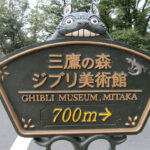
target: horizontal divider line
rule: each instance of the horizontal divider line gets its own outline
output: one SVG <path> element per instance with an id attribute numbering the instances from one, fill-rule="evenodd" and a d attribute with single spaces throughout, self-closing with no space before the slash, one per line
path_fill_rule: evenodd
<path id="1" fill-rule="evenodd" d="M 80 94 L 85 93 L 130 93 L 128 92 L 135 93 L 140 93 L 144 91 L 142 90 L 96 90 L 92 91 L 18 91 L 18 94 L 58 94 L 63 93 L 61 94 L 74 93 L 80 93 L 78 94 L 82 93 Z"/>

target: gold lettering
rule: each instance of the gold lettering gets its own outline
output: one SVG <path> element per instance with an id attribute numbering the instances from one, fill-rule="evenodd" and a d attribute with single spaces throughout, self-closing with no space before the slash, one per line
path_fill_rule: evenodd
<path id="1" fill-rule="evenodd" d="M 117 94 L 104 94 L 103 96 L 103 100 L 106 101 L 114 101 L 112 100 L 121 101 L 127 101 L 138 100 L 137 96 L 134 92 L 134 94 L 130 93 L 120 94 L 115 93 Z"/>
<path id="2" fill-rule="evenodd" d="M 120 100 L 126 100 L 124 94 L 121 94 Z"/>
<path id="3" fill-rule="evenodd" d="M 28 95 L 23 95 L 22 98 L 23 103 L 24 102 L 28 102 L 29 98 L 28 100 Z"/>
<path id="4" fill-rule="evenodd" d="M 82 122 L 96 122 L 97 120 L 96 121 L 97 117 L 97 112 L 84 112 L 84 116 Z"/>
<path id="5" fill-rule="evenodd" d="M 28 96 L 29 98 L 29 102 L 33 101 L 33 102 L 37 101 L 34 99 L 36 99 L 35 95 L 30 95 Z"/>
<path id="6" fill-rule="evenodd" d="M 106 94 L 103 95 L 103 100 L 111 100 L 111 95 L 109 93 L 108 95 Z"/>
<path id="7" fill-rule="evenodd" d="M 59 101 L 69 101 L 67 102 L 76 101 L 81 101 L 79 102 L 86 101 L 98 101 L 98 94 L 67 94 L 61 95 L 60 93 L 59 97 Z"/>
<path id="8" fill-rule="evenodd" d="M 36 95 L 37 102 L 41 101 L 40 100 L 39 97 L 40 99 L 40 95 Z"/>
<path id="9" fill-rule="evenodd" d="M 45 96 L 46 95 L 40 95 L 40 101 L 42 102 L 46 101 Z"/>
<path id="10" fill-rule="evenodd" d="M 131 97 L 131 93 L 127 93 L 126 96 L 126 100 L 131 100 L 130 95 Z"/>
<path id="11" fill-rule="evenodd" d="M 66 55 L 66 61 L 64 69 L 81 69 L 80 60 L 81 54 L 77 54 L 71 53 L 73 54 Z"/>
<path id="12" fill-rule="evenodd" d="M 134 93 L 132 99 L 134 100 L 138 100 L 136 93 L 135 95 Z"/>
<path id="13" fill-rule="evenodd" d="M 92 94 L 88 96 L 91 98 L 88 98 L 92 101 L 97 101 L 98 99 L 98 94 L 92 95 Z"/>
<path id="14" fill-rule="evenodd" d="M 55 101 L 55 95 L 52 94 L 51 97 L 51 101 Z"/>
<path id="15" fill-rule="evenodd" d="M 67 98 L 66 93 L 63 97 L 60 93 L 59 97 L 59 101 L 67 101 Z"/>
<path id="16" fill-rule="evenodd" d="M 83 72 L 80 76 L 79 80 L 79 84 L 82 84 L 78 87 L 81 88 L 83 88 L 87 86 L 88 87 L 93 88 L 94 87 L 93 83 L 94 85 L 94 77 L 93 79 L 94 76 L 91 72 L 87 73 Z"/>
<path id="17" fill-rule="evenodd" d="M 60 108 L 55 108 L 53 111 L 53 113 L 58 112 L 55 116 L 53 120 L 53 124 L 54 123 L 58 120 L 57 119 L 62 111 L 62 109 Z"/>
<path id="18" fill-rule="evenodd" d="M 84 99 L 84 94 L 79 94 L 79 101 L 83 101 Z"/>
<path id="19" fill-rule="evenodd" d="M 34 95 L 31 94 L 29 95 L 22 95 L 21 100 L 24 102 L 51 102 L 55 101 L 55 95 L 54 94 L 50 95 L 48 94 L 44 95 L 43 93 L 43 95 L 39 95 L 39 94 L 36 95 L 32 94 Z"/>
<path id="20" fill-rule="evenodd" d="M 110 55 L 107 55 L 103 53 L 104 54 L 99 55 L 95 55 L 97 56 L 96 63 L 96 64 L 95 68 L 97 69 L 101 69 L 99 70 L 104 69 L 111 69 L 112 68 L 111 65 L 111 60 Z"/>
<path id="21" fill-rule="evenodd" d="M 71 118 L 72 114 L 72 110 L 70 108 L 66 108 L 63 113 L 62 116 L 62 121 L 65 123 L 69 122 L 69 121 Z M 67 114 L 69 115 L 66 115 Z M 66 116 L 67 116 L 67 117 L 66 118 Z"/>
<path id="22" fill-rule="evenodd" d="M 62 69 L 63 68 L 62 63 L 62 59 L 61 61 L 62 55 L 60 54 L 51 54 L 49 55 L 50 59 L 49 61 L 51 64 L 55 64 L 51 66 L 51 65 L 47 67 L 50 69 Z"/>
<path id="23" fill-rule="evenodd" d="M 115 100 L 119 100 L 119 98 L 120 94 L 112 94 L 113 96 L 112 95 L 112 100 L 117 99 Z M 114 99 L 114 97 L 115 97 L 115 98 Z"/>
<path id="24" fill-rule="evenodd" d="M 73 96 L 74 100 L 74 101 L 78 101 L 78 94 L 74 94 L 74 98 Z"/>
<path id="25" fill-rule="evenodd" d="M 79 120 L 80 120 L 82 115 L 82 111 L 81 108 L 76 108 L 73 113 L 72 117 L 72 121 L 75 122 L 79 122 Z M 76 118 L 76 116 L 77 116 L 77 117 Z"/>

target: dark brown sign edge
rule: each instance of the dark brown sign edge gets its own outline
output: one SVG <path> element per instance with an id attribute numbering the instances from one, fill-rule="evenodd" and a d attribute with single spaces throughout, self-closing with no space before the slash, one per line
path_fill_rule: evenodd
<path id="1" fill-rule="evenodd" d="M 145 109 L 137 126 L 133 128 L 128 128 L 110 129 L 91 129 L 73 130 L 44 130 L 32 131 L 28 131 L 23 129 L 15 112 L 11 105 L 5 92 L 1 84 L 0 85 L 0 92 L 3 98 L 9 112 L 19 134 L 23 136 L 30 136 L 49 135 L 68 134 L 97 134 L 99 133 L 104 134 L 109 133 L 107 134 L 114 133 L 135 133 L 140 131 L 149 113 L 150 109 L 150 99 L 149 99 Z M 63 42 L 48 44 L 41 46 L 29 49 L 25 51 L 20 52 L 0 62 L 0 66 L 2 66 L 8 63 L 13 60 L 18 58 L 29 53 L 46 48 L 60 46 L 64 45 L 77 44 L 85 44 L 98 45 L 116 48 L 119 50 L 123 50 L 139 56 L 144 58 L 150 61 L 150 57 L 135 50 L 125 47 L 113 44 L 101 42 L 87 41 L 66 41 L 68 42 Z"/>

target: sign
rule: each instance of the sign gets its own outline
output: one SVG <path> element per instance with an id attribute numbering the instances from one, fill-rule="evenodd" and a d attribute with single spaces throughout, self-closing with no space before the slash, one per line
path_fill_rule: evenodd
<path id="1" fill-rule="evenodd" d="M 0 77 L 1 81 L 0 90 L 3 98 L 3 102 L 18 133 L 24 136 L 34 136 L 64 134 L 78 134 L 115 133 L 134 134 L 140 131 L 144 125 L 150 110 L 150 63 L 149 65 L 150 56 L 141 51 L 130 48 L 126 46 L 122 46 L 114 42 L 109 42 L 105 40 L 92 42 L 94 41 L 76 39 L 71 41 L 60 40 L 41 45 L 40 46 L 30 47 L 24 50 L 20 50 L 0 61 Z"/>

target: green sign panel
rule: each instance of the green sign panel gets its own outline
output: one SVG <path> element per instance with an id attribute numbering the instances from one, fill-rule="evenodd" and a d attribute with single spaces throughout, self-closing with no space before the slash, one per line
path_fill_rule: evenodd
<path id="1" fill-rule="evenodd" d="M 24 50 L 20 50 L 0 61 L 0 77 L 1 81 L 0 90 L 3 98 L 3 102 L 18 133 L 24 136 L 41 136 L 61 134 L 81 134 L 112 133 L 110 134 L 119 133 L 134 134 L 140 131 L 144 125 L 150 110 L 150 63 L 149 65 L 150 56 L 138 50 L 133 49 L 126 46 L 122 46 L 114 42 L 102 41 L 94 41 L 76 39 L 71 41 L 53 41 L 50 43 L 45 44 L 28 48 Z"/>

